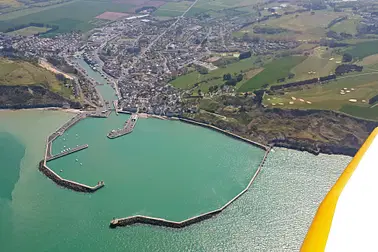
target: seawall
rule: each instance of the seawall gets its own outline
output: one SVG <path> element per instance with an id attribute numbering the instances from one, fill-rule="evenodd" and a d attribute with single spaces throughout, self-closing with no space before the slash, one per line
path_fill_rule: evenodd
<path id="1" fill-rule="evenodd" d="M 104 186 L 104 182 L 100 182 L 95 186 L 90 186 L 72 181 L 68 180 L 62 178 L 53 171 L 45 164 L 45 160 L 41 160 L 39 164 L 39 170 L 49 178 L 55 182 L 57 184 L 61 186 L 75 191 L 82 192 L 92 193 L 96 191 Z"/>
<path id="2" fill-rule="evenodd" d="M 195 216 L 185 220 L 178 222 L 168 220 L 160 218 L 156 218 L 147 216 L 137 215 L 125 218 L 113 219 L 110 223 L 109 228 L 115 228 L 121 226 L 127 226 L 135 224 L 144 224 L 174 228 L 183 228 L 188 226 L 199 222 L 213 217 L 220 213 L 241 196 L 246 192 L 247 192 L 261 170 L 271 149 L 270 147 L 267 147 L 266 151 L 262 160 L 258 168 L 252 177 L 246 188 L 242 191 L 220 208 L 200 215 Z"/>

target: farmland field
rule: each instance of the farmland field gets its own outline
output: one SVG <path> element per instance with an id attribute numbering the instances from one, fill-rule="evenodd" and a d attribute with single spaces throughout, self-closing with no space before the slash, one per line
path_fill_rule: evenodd
<path id="1" fill-rule="evenodd" d="M 37 34 L 46 32 L 52 29 L 50 28 L 44 27 L 40 27 L 30 26 L 8 33 L 8 34 L 17 35 L 25 36 L 29 36 Z"/>
<path id="2" fill-rule="evenodd" d="M 97 16 L 106 11 L 125 12 L 129 10 L 132 6 L 127 4 L 110 3 L 105 1 L 102 2 L 98 1 L 74 1 L 67 4 L 48 9 L 35 13 L 30 14 L 12 19 L 0 21 L 0 31 L 4 31 L 8 28 L 18 25 L 27 24 L 31 22 L 35 22 L 60 26 L 57 32 L 61 33 L 76 30 L 87 31 L 95 26 L 90 21 L 94 19 Z"/>
<path id="3" fill-rule="evenodd" d="M 287 77 L 291 69 L 306 59 L 306 57 L 302 56 L 292 56 L 290 57 L 286 57 L 275 60 L 265 65 L 264 66 L 264 70 L 246 82 L 239 88 L 238 92 L 245 92 L 261 88 L 265 84 L 272 84 L 276 83 L 277 79 L 283 78 Z"/>

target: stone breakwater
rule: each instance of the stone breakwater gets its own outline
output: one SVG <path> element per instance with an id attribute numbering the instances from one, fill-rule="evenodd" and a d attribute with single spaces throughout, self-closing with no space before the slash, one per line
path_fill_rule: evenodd
<path id="1" fill-rule="evenodd" d="M 45 164 L 45 160 L 41 160 L 39 164 L 39 170 L 49 178 L 55 182 L 57 184 L 61 186 L 75 191 L 91 193 L 96 191 L 104 186 L 105 184 L 101 181 L 95 186 L 90 186 L 73 181 L 69 180 L 67 180 L 61 177 L 53 171 Z"/>
<path id="2" fill-rule="evenodd" d="M 144 224 L 160 226 L 168 227 L 173 228 L 182 228 L 207 219 L 211 218 L 216 215 L 220 213 L 241 196 L 248 190 L 257 176 L 260 172 L 266 160 L 269 153 L 270 153 L 271 147 L 264 145 L 242 137 L 224 130 L 218 128 L 214 126 L 205 124 L 198 122 L 186 119 L 179 118 L 172 118 L 174 119 L 201 126 L 213 129 L 220 132 L 237 139 L 248 143 L 263 149 L 265 150 L 264 156 L 258 168 L 252 177 L 246 188 L 220 208 L 200 215 L 198 215 L 180 222 L 172 221 L 160 218 L 156 218 L 147 216 L 137 215 L 124 218 L 113 219 L 110 223 L 109 228 L 115 228 L 121 226 L 127 226 L 135 224 Z"/>

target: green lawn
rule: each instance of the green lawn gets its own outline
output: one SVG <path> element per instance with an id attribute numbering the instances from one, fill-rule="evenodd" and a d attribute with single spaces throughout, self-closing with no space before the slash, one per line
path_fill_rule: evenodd
<path id="1" fill-rule="evenodd" d="M 375 41 L 370 41 L 359 43 L 344 52 L 351 54 L 351 55 L 355 58 L 361 59 L 365 57 L 370 55 L 377 54 L 378 52 L 378 40 L 373 40 Z"/>
<path id="2" fill-rule="evenodd" d="M 125 12 L 130 9 L 133 5 L 125 4 L 119 4 L 107 1 L 75 1 L 65 5 L 60 5 L 54 8 L 50 8 L 39 12 L 30 14 L 12 19 L 0 21 L 0 31 L 4 31 L 8 28 L 23 24 L 27 24 L 33 22 L 60 26 L 57 32 L 62 33 L 77 30 L 86 31 L 93 28 L 94 26 L 90 21 L 95 17 L 105 11 Z"/>
<path id="3" fill-rule="evenodd" d="M 272 84 L 276 83 L 277 79 L 287 77 L 291 69 L 307 58 L 304 56 L 290 56 L 292 57 L 287 57 L 276 59 L 269 63 L 264 66 L 264 70 L 246 82 L 239 88 L 238 92 L 245 92 L 261 88 L 265 84 Z"/>

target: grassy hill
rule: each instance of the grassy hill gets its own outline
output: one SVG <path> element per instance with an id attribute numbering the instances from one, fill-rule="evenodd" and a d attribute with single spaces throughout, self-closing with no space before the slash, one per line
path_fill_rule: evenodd
<path id="1" fill-rule="evenodd" d="M 0 85 L 14 86 L 33 85 L 41 85 L 53 92 L 58 94 L 66 98 L 73 100 L 75 99 L 71 89 L 66 87 L 56 78 L 55 74 L 39 66 L 29 62 L 18 60 L 13 60 L 2 58 L 0 58 Z"/>

